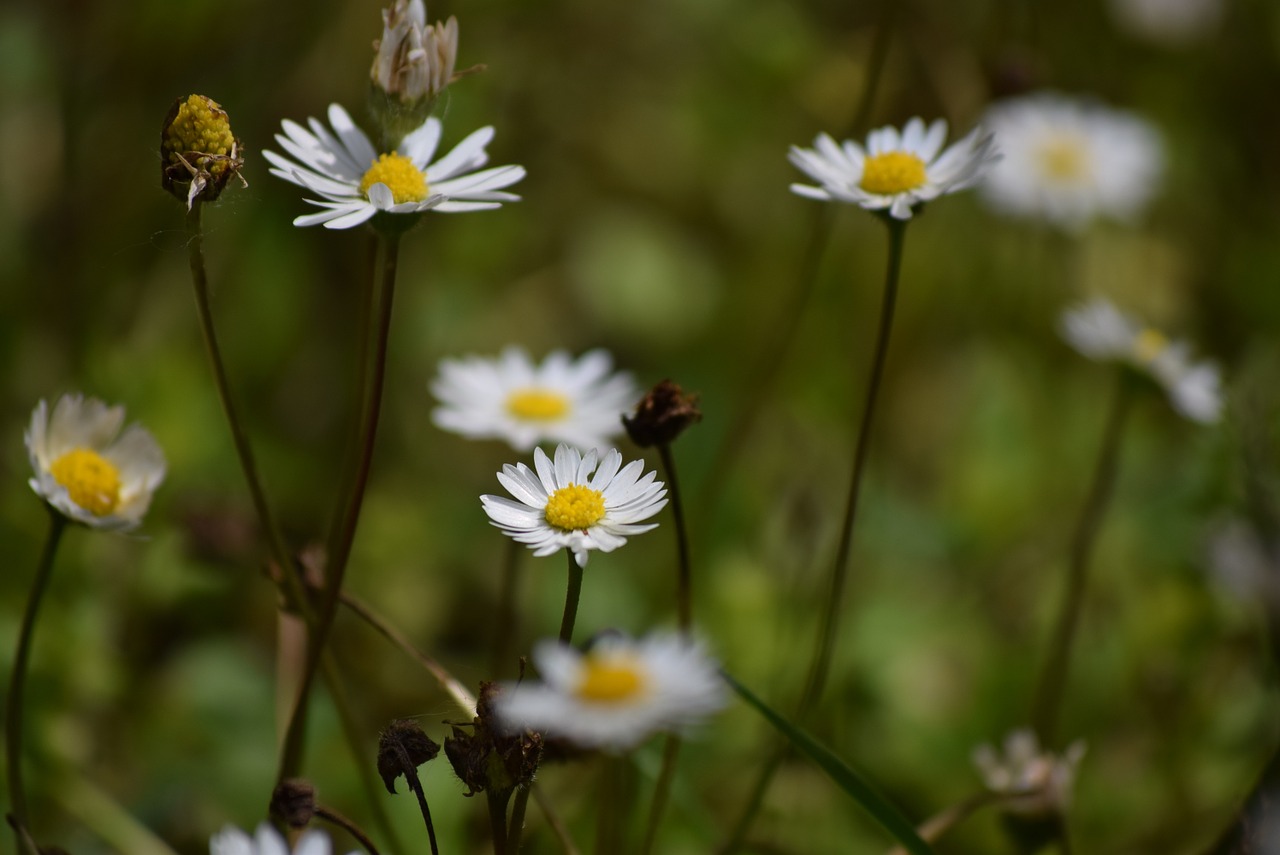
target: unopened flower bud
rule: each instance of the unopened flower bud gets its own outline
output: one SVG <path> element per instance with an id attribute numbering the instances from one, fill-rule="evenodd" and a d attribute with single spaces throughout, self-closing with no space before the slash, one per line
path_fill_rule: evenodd
<path id="1" fill-rule="evenodd" d="M 185 199 L 189 211 L 195 202 L 216 200 L 231 179 L 237 177 L 247 185 L 240 173 L 243 164 L 241 144 L 232 134 L 227 114 L 218 103 L 204 96 L 194 94 L 175 102 L 165 119 L 161 138 L 162 187 L 180 199 Z"/>
<path id="2" fill-rule="evenodd" d="M 306 827 L 315 815 L 317 811 L 316 792 L 314 787 L 307 779 L 291 778 L 278 783 L 272 794 L 269 809 L 270 814 L 291 828 L 297 829 Z"/>
<path id="3" fill-rule="evenodd" d="M 380 736 L 377 763 L 378 772 L 389 792 L 395 794 L 395 779 L 403 775 L 412 789 L 419 789 L 417 767 L 435 758 L 441 747 L 428 737 L 417 723 L 410 719 L 399 719 L 392 722 Z"/>
<path id="4" fill-rule="evenodd" d="M 622 421 L 631 439 L 641 448 L 669 444 L 691 425 L 701 420 L 702 416 L 696 395 L 685 394 L 678 385 L 669 380 L 663 380 L 650 390 L 640 402 L 633 417 L 622 416 Z"/>

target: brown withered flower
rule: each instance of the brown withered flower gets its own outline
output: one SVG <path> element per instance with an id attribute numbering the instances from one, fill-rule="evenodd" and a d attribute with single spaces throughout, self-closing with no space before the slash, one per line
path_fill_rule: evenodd
<path id="1" fill-rule="evenodd" d="M 165 118 L 161 137 L 162 187 L 180 199 L 185 199 L 189 211 L 196 201 L 212 201 L 218 198 L 232 178 L 239 178 L 244 186 L 248 184 L 239 173 L 243 166 L 242 147 L 231 131 L 228 116 L 218 103 L 204 96 L 194 94 L 176 101 Z"/>
<path id="2" fill-rule="evenodd" d="M 633 417 L 622 416 L 622 421 L 632 441 L 642 448 L 670 444 L 689 426 L 701 420 L 702 416 L 697 395 L 684 393 L 680 386 L 668 379 L 664 379 L 652 388 L 639 403 Z"/>
<path id="3" fill-rule="evenodd" d="M 316 790 L 309 781 L 299 778 L 289 778 L 279 783 L 274 790 L 270 799 L 269 810 L 270 815 L 277 818 L 291 828 L 298 829 L 306 827 L 317 813 Z"/>
<path id="4" fill-rule="evenodd" d="M 493 711 L 493 700 L 503 690 L 499 683 L 482 681 L 477 702 L 477 715 L 470 725 L 452 725 L 452 735 L 444 740 L 444 751 L 458 776 L 468 788 L 465 797 L 487 791 L 504 793 L 532 783 L 542 755 L 543 742 L 540 734 L 529 732 L 508 736 L 497 729 Z"/>
<path id="5" fill-rule="evenodd" d="M 416 721 L 409 719 L 399 719 L 392 722 L 380 735 L 377 759 L 377 769 L 389 793 L 395 794 L 395 778 L 404 776 L 411 789 L 420 789 L 416 773 L 417 767 L 435 758 L 441 747 L 426 735 Z"/>

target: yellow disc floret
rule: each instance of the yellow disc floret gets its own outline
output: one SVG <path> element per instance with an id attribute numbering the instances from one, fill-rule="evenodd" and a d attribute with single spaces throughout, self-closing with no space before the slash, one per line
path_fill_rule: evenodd
<path id="1" fill-rule="evenodd" d="M 550 421 L 564 418 L 569 413 L 570 404 L 567 398 L 561 393 L 539 388 L 528 388 L 512 392 L 508 397 L 506 403 L 507 411 L 516 418 L 531 421 Z"/>
<path id="2" fill-rule="evenodd" d="M 234 154 L 236 141 L 232 133 L 227 114 L 218 103 L 204 96 L 193 94 L 177 105 L 176 113 L 165 128 L 163 148 L 167 160 L 177 162 L 176 154 L 195 153 L 207 155 L 230 156 Z M 216 174 L 227 167 L 226 161 L 211 165 L 210 172 Z"/>
<path id="3" fill-rule="evenodd" d="M 1157 330 L 1147 328 L 1138 333 L 1134 340 L 1133 347 L 1133 358 L 1142 365 L 1147 365 L 1156 359 L 1169 345 L 1169 340 L 1164 334 Z"/>
<path id="4" fill-rule="evenodd" d="M 583 669 L 575 691 L 578 698 L 588 702 L 612 704 L 630 701 L 646 692 L 648 677 L 638 663 L 629 657 L 593 655 L 589 653 L 583 659 Z"/>
<path id="5" fill-rule="evenodd" d="M 1064 183 L 1077 182 L 1085 178 L 1088 172 L 1088 161 L 1085 148 L 1081 140 L 1064 137 L 1047 141 L 1040 146 L 1038 152 L 1039 161 L 1046 177 Z"/>
<path id="6" fill-rule="evenodd" d="M 544 514 L 546 521 L 552 526 L 564 531 L 586 530 L 595 524 L 606 515 L 603 493 L 582 485 L 572 484 L 552 492 L 548 500 Z"/>
<path id="7" fill-rule="evenodd" d="M 96 452 L 85 448 L 77 448 L 62 455 L 50 465 L 49 470 L 54 479 L 67 490 L 70 497 L 75 504 L 98 517 L 112 514 L 119 505 L 121 484 L 119 471 L 116 466 Z"/>
<path id="8" fill-rule="evenodd" d="M 372 162 L 370 169 L 363 176 L 359 187 L 361 194 L 367 196 L 369 190 L 375 183 L 383 183 L 390 189 L 395 203 L 420 202 L 428 197 L 428 187 L 425 174 L 416 167 L 409 158 L 394 152 L 390 154 L 382 154 Z"/>
<path id="9" fill-rule="evenodd" d="M 900 151 L 891 151 L 868 157 L 864 163 L 862 176 L 859 186 L 864 192 L 880 195 L 892 195 L 919 188 L 926 183 L 927 175 L 925 163 L 914 154 Z"/>

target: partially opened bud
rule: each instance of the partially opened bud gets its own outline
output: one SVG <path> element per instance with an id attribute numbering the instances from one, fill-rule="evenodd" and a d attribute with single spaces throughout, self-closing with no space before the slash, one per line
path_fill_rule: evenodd
<path id="1" fill-rule="evenodd" d="M 227 114 L 218 103 L 204 96 L 194 94 L 175 102 L 165 119 L 161 139 L 162 187 L 180 199 L 185 199 L 189 211 L 195 201 L 215 201 L 232 178 L 239 177 L 243 162 L 240 142 L 232 135 Z"/>
<path id="2" fill-rule="evenodd" d="M 394 148 L 405 135 L 420 126 L 430 114 L 439 96 L 454 79 L 458 40 L 458 26 L 455 18 L 450 17 L 447 22 L 428 25 L 423 0 L 395 0 L 394 6 L 383 10 L 383 35 L 375 44 L 376 55 L 371 70 L 370 108 L 376 121 L 381 125 L 388 148 Z"/>

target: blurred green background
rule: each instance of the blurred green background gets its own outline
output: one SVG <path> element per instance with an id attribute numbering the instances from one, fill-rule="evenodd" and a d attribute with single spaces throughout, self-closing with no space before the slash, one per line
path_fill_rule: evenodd
<path id="1" fill-rule="evenodd" d="M 1025 722 L 1061 584 L 1066 549 L 1104 422 L 1111 372 L 1074 354 L 1054 331 L 1062 307 L 1095 292 L 1194 342 L 1224 367 L 1229 403 L 1222 426 L 1193 426 L 1152 395 L 1132 417 L 1114 503 L 1102 530 L 1060 731 L 1088 742 L 1070 823 L 1077 853 L 1202 853 L 1226 823 L 1280 737 L 1261 599 L 1235 596 L 1214 579 L 1207 547 L 1221 521 L 1249 511 L 1247 482 L 1274 489 L 1280 405 L 1280 158 L 1280 7 L 1266 0 L 1228 1 L 1220 23 L 1187 45 L 1154 44 L 1118 27 L 1106 4 L 662 0 L 652 3 L 493 0 L 427 8 L 431 19 L 459 16 L 461 66 L 489 66 L 452 87 L 443 106 L 446 146 L 491 123 L 493 164 L 523 163 L 522 201 L 488 213 L 430 216 L 404 240 L 382 432 L 348 584 L 471 686 L 487 676 L 504 538 L 488 525 L 478 501 L 513 452 L 434 429 L 427 385 L 443 355 L 604 346 L 646 386 L 667 376 L 701 395 L 706 418 L 675 448 L 693 517 L 696 620 L 724 665 L 785 713 L 802 684 L 836 537 L 883 277 L 884 228 L 859 209 L 837 210 L 808 299 L 802 271 L 821 207 L 791 194 L 787 146 L 850 134 L 879 28 L 892 27 L 870 126 L 943 116 L 962 134 L 995 97 L 1047 87 L 1138 111 L 1162 131 L 1169 161 L 1162 191 L 1137 225 L 1097 225 L 1076 239 L 989 213 L 972 192 L 940 201 L 909 228 L 899 307 L 834 675 L 812 730 L 881 785 L 910 816 L 921 820 L 981 788 L 968 754 Z M 112 851 L 109 826 L 124 809 L 181 853 L 207 852 L 207 837 L 226 821 L 250 828 L 262 818 L 274 774 L 274 591 L 198 336 L 179 204 L 159 188 L 158 130 L 172 101 L 195 91 L 221 102 L 247 148 L 247 190 L 234 186 L 203 217 L 218 329 L 271 496 L 295 546 L 324 537 L 350 410 L 364 234 L 291 227 L 310 207 L 260 159 L 282 119 L 320 116 L 336 100 L 360 118 L 380 3 L 16 2 L 0 8 L 0 369 L 4 370 L 1 515 L 0 661 L 6 674 L 47 518 L 29 488 L 22 434 L 36 401 L 74 390 L 124 404 L 164 446 L 171 471 L 138 537 L 73 530 L 65 539 L 37 637 L 27 709 L 35 826 L 76 855 Z M 770 742 L 764 723 L 737 704 L 688 744 L 660 852 L 710 852 L 736 817 Z M 879 852 L 890 842 L 810 763 L 785 764 L 751 838 L 776 853 Z M 664 526 L 588 566 L 578 637 L 612 626 L 638 633 L 673 623 L 674 527 Z M 346 616 L 332 640 L 371 744 L 391 717 L 414 716 L 439 740 L 453 707 L 417 666 Z M 324 800 L 366 824 L 370 813 L 328 705 L 318 703 L 308 769 Z M 424 772 L 445 853 L 487 851 L 482 800 L 468 800 L 442 758 Z M 556 630 L 563 593 L 563 562 L 524 558 L 520 577 L 521 647 Z M 598 768 L 585 762 L 541 774 L 581 845 L 590 846 Z M 1013 853 L 993 814 L 979 814 L 943 840 L 942 853 Z M 426 851 L 412 797 L 382 795 L 411 851 Z M 661 751 L 656 740 L 635 756 L 638 826 Z M 528 852 L 558 851 L 535 807 L 531 807 Z M 798 334 L 783 358 L 761 361 L 799 306 Z"/>

